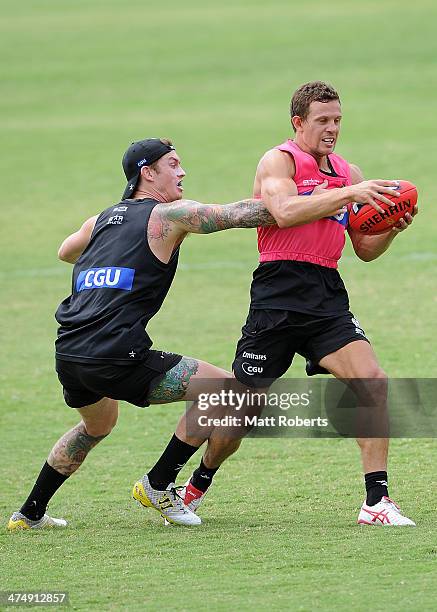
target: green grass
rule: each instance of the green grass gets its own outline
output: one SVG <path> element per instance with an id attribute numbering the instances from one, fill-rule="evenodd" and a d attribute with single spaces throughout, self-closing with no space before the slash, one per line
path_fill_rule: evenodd
<path id="1" fill-rule="evenodd" d="M 369 335 L 385 370 L 393 377 L 436 377 L 437 357 L 433 345 L 435 330 L 435 216 L 435 73 L 437 8 L 432 0 L 372 0 L 365 3 L 275 0 L 167 3 L 78 0 L 69 4 L 45 0 L 12 5 L 1 1 L 0 136 L 2 147 L 1 261 L 0 510 L 2 524 L 26 496 L 51 445 L 77 418 L 65 405 L 53 369 L 54 311 L 69 289 L 71 269 L 55 259 L 59 242 L 85 219 L 115 201 L 124 188 L 119 158 L 131 140 L 153 134 L 174 138 L 187 173 L 186 195 L 197 200 L 225 202 L 249 195 L 258 158 L 267 149 L 289 137 L 288 102 L 294 87 L 318 77 L 333 82 L 341 93 L 345 121 L 338 152 L 361 166 L 367 177 L 407 178 L 419 186 L 421 213 L 410 230 L 399 237 L 385 257 L 369 264 L 357 261 L 348 245 L 341 269 L 351 297 L 351 306 Z M 154 462 L 171 433 L 184 406 L 179 404 L 142 410 L 123 404 L 118 427 L 51 502 L 51 512 L 71 521 L 67 532 L 1 534 L 1 589 L 68 589 L 74 610 L 200 609 L 387 610 L 434 609 L 436 556 L 433 482 L 437 452 L 432 440 L 397 440 L 392 443 L 390 474 L 393 496 L 418 523 L 417 530 L 386 531 L 359 528 L 353 524 L 364 492 L 355 442 L 344 440 L 248 440 L 219 473 L 202 512 L 203 526 L 198 529 L 165 529 L 153 513 L 138 509 L 130 499 L 131 484 Z M 256 263 L 255 231 L 237 231 L 188 239 L 182 248 L 181 267 L 166 303 L 149 328 L 156 347 L 196 356 L 229 369 L 248 306 L 250 274 Z M 297 358 L 288 375 L 302 377 L 302 360 Z"/>

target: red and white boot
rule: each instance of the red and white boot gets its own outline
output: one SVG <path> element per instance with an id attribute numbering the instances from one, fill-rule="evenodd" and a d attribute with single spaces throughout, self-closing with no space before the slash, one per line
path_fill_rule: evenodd
<path id="1" fill-rule="evenodd" d="M 186 506 L 193 512 L 197 512 L 198 508 L 202 502 L 209 489 L 209 487 L 206 492 L 204 492 L 196 488 L 192 484 L 190 479 L 185 484 L 181 492 L 181 496 L 183 497 L 185 506 Z"/>
<path id="2" fill-rule="evenodd" d="M 190 478 L 184 485 L 178 488 L 178 494 L 183 500 L 184 504 L 191 512 L 196 513 L 206 494 L 208 493 L 209 487 L 205 493 L 193 486 Z M 167 526 L 170 524 L 166 519 L 163 523 Z"/>
<path id="3" fill-rule="evenodd" d="M 417 526 L 414 522 L 402 514 L 399 506 L 388 497 L 384 496 L 379 503 L 372 506 L 367 506 L 365 501 L 362 506 L 358 518 L 358 524 L 364 525 L 385 526 Z"/>

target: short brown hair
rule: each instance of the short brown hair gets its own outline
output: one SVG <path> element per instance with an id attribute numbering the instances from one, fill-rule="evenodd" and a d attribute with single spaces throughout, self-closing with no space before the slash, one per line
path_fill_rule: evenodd
<path id="1" fill-rule="evenodd" d="M 296 116 L 306 119 L 309 113 L 310 104 L 314 101 L 323 102 L 328 102 L 332 100 L 340 100 L 338 93 L 331 85 L 321 81 L 314 81 L 305 84 L 298 88 L 293 94 L 290 105 L 290 113 L 291 117 Z M 294 131 L 296 131 L 294 125 L 293 126 Z"/>

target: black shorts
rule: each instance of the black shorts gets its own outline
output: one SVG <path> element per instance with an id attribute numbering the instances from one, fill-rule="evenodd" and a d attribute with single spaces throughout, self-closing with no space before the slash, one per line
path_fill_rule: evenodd
<path id="1" fill-rule="evenodd" d="M 233 368 L 237 380 L 250 387 L 263 387 L 268 386 L 288 370 L 296 352 L 307 359 L 307 375 L 329 372 L 317 365 L 322 358 L 350 343 L 359 340 L 368 341 L 358 321 L 349 310 L 336 317 L 317 317 L 303 313 L 283 310 L 264 310 L 250 309 L 246 323 L 242 329 L 242 336 L 238 343 Z"/>
<path id="2" fill-rule="evenodd" d="M 64 398 L 67 405 L 73 408 L 80 408 L 95 403 L 104 397 L 119 400 L 123 400 L 135 405 L 143 407 L 149 405 L 148 398 L 150 390 L 156 386 L 170 369 L 174 367 L 183 357 L 177 354 L 151 350 L 145 360 L 135 365 L 121 365 L 78 363 L 56 359 L 56 370 L 63 389 Z"/>

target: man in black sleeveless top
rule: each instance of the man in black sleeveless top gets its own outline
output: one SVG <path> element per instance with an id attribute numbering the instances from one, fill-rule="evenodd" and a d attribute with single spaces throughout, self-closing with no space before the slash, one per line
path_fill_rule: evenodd
<path id="1" fill-rule="evenodd" d="M 213 392 L 223 387 L 223 379 L 232 376 L 228 372 L 205 362 L 171 353 L 151 350 L 152 342 L 145 329 L 148 322 L 159 310 L 171 285 L 177 266 L 180 244 L 189 233 L 209 233 L 235 227 L 254 227 L 275 222 L 259 200 L 246 200 L 226 205 L 206 205 L 182 199 L 184 171 L 173 145 L 168 140 L 148 139 L 131 144 L 123 157 L 123 166 L 128 182 L 120 202 L 86 221 L 80 229 L 65 240 L 58 251 L 60 259 L 74 264 L 71 295 L 61 303 L 56 313 L 59 328 L 56 343 L 56 368 L 67 405 L 78 410 L 82 420 L 55 444 L 28 498 L 20 510 L 12 515 L 8 526 L 11 530 L 67 525 L 65 520 L 52 518 L 45 513 L 49 500 L 70 475 L 78 469 L 91 449 L 111 432 L 117 420 L 119 399 L 139 406 L 195 399 L 199 392 Z M 135 484 L 133 495 L 142 505 L 154 508 L 170 522 L 187 525 L 200 525 L 200 518 L 185 506 L 174 485 L 176 474 L 205 440 L 186 440 L 182 425 L 176 431 L 163 457 L 151 471 Z"/>

